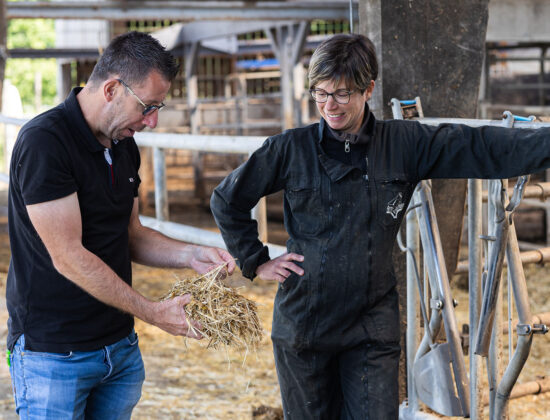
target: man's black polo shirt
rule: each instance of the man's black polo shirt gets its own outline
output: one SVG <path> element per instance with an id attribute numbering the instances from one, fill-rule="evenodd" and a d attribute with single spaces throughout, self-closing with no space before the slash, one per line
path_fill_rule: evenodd
<path id="1" fill-rule="evenodd" d="M 129 219 L 140 181 L 138 174 L 140 162 L 139 151 L 133 138 L 127 138 L 113 145 L 111 152 L 113 164 L 112 172 L 105 156 L 105 149 L 92 133 L 83 116 L 76 97 L 81 88 L 75 88 L 63 103 L 33 119 L 22 127 L 13 151 L 10 169 L 9 200 L 9 232 L 12 257 L 8 273 L 6 297 L 9 314 L 8 348 L 12 349 L 18 337 L 25 333 L 26 349 L 35 351 L 58 352 L 94 350 L 117 341 L 130 333 L 133 327 L 133 317 L 100 302 L 57 272 L 46 249 L 31 223 L 25 206 L 58 199 L 77 192 L 82 220 L 82 240 L 84 247 L 99 257 L 131 286 L 131 265 L 128 234 Z"/>

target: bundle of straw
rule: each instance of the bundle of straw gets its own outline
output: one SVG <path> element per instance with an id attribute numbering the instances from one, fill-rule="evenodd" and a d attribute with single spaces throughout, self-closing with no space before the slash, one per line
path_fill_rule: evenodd
<path id="1" fill-rule="evenodd" d="M 191 279 L 179 279 L 172 287 L 168 293 L 161 297 L 161 301 L 189 293 L 193 298 L 185 309 L 187 317 L 199 321 L 202 325 L 201 334 L 209 338 L 207 348 L 217 348 L 221 345 L 235 346 L 247 349 L 251 346 L 254 350 L 264 334 L 257 315 L 257 307 L 254 302 L 238 294 L 234 288 L 226 286 L 218 280 L 218 276 L 226 266 L 222 265 L 197 278 Z M 193 326 L 189 323 L 190 328 L 194 330 Z"/>

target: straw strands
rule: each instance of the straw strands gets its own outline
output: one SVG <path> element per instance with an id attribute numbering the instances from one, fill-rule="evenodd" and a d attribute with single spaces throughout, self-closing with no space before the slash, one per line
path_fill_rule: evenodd
<path id="1" fill-rule="evenodd" d="M 257 315 L 257 306 L 254 302 L 238 294 L 234 288 L 224 285 L 218 278 L 225 265 L 222 265 L 195 279 L 179 279 L 160 300 L 165 300 L 189 293 L 193 298 L 185 308 L 187 317 L 200 322 L 202 326 L 200 333 L 209 339 L 207 348 L 217 348 L 221 345 L 255 349 L 262 339 L 263 331 Z M 190 328 L 194 330 L 193 326 L 189 323 Z"/>

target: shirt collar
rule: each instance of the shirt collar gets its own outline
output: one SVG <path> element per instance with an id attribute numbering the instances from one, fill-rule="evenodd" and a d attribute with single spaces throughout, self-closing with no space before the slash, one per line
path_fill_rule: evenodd
<path id="1" fill-rule="evenodd" d="M 319 126 L 319 142 L 323 140 L 324 135 L 328 135 L 337 140 L 343 142 L 349 141 L 352 144 L 365 144 L 372 138 L 374 131 L 376 120 L 375 116 L 371 112 L 367 103 L 365 103 L 365 109 L 364 116 L 361 128 L 357 134 L 352 134 L 334 130 L 329 126 L 323 118 L 321 118 Z M 326 127 L 326 134 L 325 131 L 325 125 Z"/>
<path id="2" fill-rule="evenodd" d="M 64 106 L 67 117 L 68 124 L 75 135 L 79 139 L 84 143 L 87 149 L 91 152 L 103 151 L 104 148 L 94 135 L 85 119 L 76 96 L 82 89 L 82 87 L 74 87 L 64 102 Z"/>

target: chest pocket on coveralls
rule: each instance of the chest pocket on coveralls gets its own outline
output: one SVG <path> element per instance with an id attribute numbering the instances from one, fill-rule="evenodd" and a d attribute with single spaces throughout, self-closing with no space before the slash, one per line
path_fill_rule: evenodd
<path id="1" fill-rule="evenodd" d="M 376 181 L 377 205 L 377 213 L 378 221 L 385 227 L 392 227 L 401 222 L 403 216 L 406 211 L 409 200 L 412 193 L 412 184 L 405 180 L 394 179 L 390 181 Z"/>
<path id="2" fill-rule="evenodd" d="M 286 196 L 290 209 L 293 227 L 298 231 L 304 234 L 313 235 L 317 234 L 321 230 L 323 213 L 321 207 L 320 177 L 315 177 L 310 179 L 301 179 L 295 178 L 289 180 L 286 190 Z"/>

